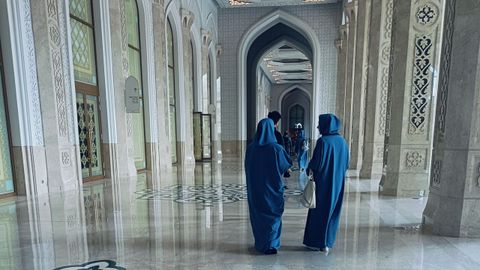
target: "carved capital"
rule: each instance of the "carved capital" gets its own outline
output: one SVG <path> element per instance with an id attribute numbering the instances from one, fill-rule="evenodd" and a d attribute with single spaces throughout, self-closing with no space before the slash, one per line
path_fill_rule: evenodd
<path id="1" fill-rule="evenodd" d="M 194 15 L 191 11 L 185 9 L 181 9 L 182 22 L 182 26 L 188 30 L 190 30 L 191 27 L 194 21 L 195 16 Z"/>
<path id="2" fill-rule="evenodd" d="M 206 47 L 209 47 L 212 41 L 212 36 L 211 32 L 205 29 L 201 29 L 202 37 L 202 45 Z"/>
<path id="3" fill-rule="evenodd" d="M 223 52 L 223 49 L 221 45 L 217 44 L 216 47 L 216 54 L 218 58 Z"/>
<path id="4" fill-rule="evenodd" d="M 347 24 L 341 25 L 339 28 L 339 38 L 342 42 L 346 42 L 347 40 L 349 31 L 348 30 L 348 22 Z"/>
<path id="5" fill-rule="evenodd" d="M 345 4 L 345 12 L 347 16 L 349 22 L 355 22 L 355 20 L 357 13 L 358 6 L 358 2 L 354 1 L 355 2 L 350 2 Z"/>
<path id="6" fill-rule="evenodd" d="M 337 39 L 336 38 L 335 43 L 336 48 L 340 51 L 342 50 L 342 39 L 340 38 L 341 39 Z"/>

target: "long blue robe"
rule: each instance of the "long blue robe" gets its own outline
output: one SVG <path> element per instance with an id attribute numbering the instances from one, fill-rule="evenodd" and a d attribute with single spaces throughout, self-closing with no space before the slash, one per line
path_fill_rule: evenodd
<path id="1" fill-rule="evenodd" d="M 271 119 L 266 118 L 260 121 L 257 127 L 257 131 L 253 142 L 247 147 L 245 161 L 245 167 L 250 218 L 253 233 L 255 240 L 255 248 L 261 252 L 265 252 L 271 249 L 278 249 L 280 246 L 280 237 L 282 225 L 281 219 L 284 209 L 284 185 L 282 176 L 292 164 L 290 159 L 284 148 L 277 143 L 274 133 L 274 125 Z"/>
<path id="2" fill-rule="evenodd" d="M 307 149 L 304 149 L 305 139 L 304 130 L 300 130 L 296 143 L 295 148 L 296 148 L 297 158 L 299 169 L 305 169 L 307 165 L 307 157 L 308 159 Z"/>
<path id="3" fill-rule="evenodd" d="M 340 128 L 340 120 L 335 116 L 331 114 L 324 114 L 319 116 L 319 130 L 322 135 L 318 140 L 312 157 L 306 171 L 313 171 L 316 188 L 316 209 L 309 209 L 305 230 L 303 243 L 308 246 L 322 249 L 326 247 L 332 248 L 335 242 L 336 234 L 339 224 L 344 191 L 344 180 L 349 161 L 349 153 L 347 144 L 345 140 L 338 132 Z"/>

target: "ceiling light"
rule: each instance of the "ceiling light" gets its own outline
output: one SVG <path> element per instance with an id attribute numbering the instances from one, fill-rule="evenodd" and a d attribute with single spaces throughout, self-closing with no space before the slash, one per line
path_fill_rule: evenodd
<path id="1" fill-rule="evenodd" d="M 239 6 L 251 4 L 252 3 L 241 1 L 243 0 L 229 0 L 229 4 L 232 6 Z"/>

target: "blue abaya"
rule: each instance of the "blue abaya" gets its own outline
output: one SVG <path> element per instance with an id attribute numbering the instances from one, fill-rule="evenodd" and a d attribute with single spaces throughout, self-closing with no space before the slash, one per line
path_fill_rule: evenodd
<path id="1" fill-rule="evenodd" d="M 344 191 L 344 180 L 349 161 L 349 156 L 348 147 L 343 137 L 339 135 L 340 121 L 337 117 L 331 114 L 324 114 L 319 116 L 319 130 L 322 135 L 318 140 L 312 157 L 308 166 L 307 171 L 312 170 L 316 184 L 316 209 L 309 209 L 306 225 L 303 243 L 308 246 L 321 249 L 327 248 L 332 248 L 335 242 L 336 234 L 339 224 Z"/>
<path id="2" fill-rule="evenodd" d="M 280 246 L 280 238 L 282 223 L 281 219 L 284 209 L 284 184 L 281 176 L 292 166 L 291 161 L 283 147 L 277 143 L 274 133 L 274 125 L 271 119 L 266 118 L 260 121 L 257 127 L 257 131 L 253 142 L 247 147 L 245 161 L 245 167 L 247 187 L 250 218 L 253 233 L 255 240 L 255 247 L 258 251 L 266 253 L 273 250 L 275 252 Z"/>
<path id="3" fill-rule="evenodd" d="M 304 147 L 306 139 L 305 140 L 304 130 L 300 130 L 298 136 L 295 147 L 297 155 L 297 159 L 299 168 L 301 170 L 306 168 L 307 164 L 307 155 L 308 157 L 307 150 L 309 150 L 304 148 L 306 147 Z"/>

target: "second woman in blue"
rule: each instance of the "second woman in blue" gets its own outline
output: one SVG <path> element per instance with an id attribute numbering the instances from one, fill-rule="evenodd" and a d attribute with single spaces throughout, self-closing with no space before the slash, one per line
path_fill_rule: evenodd
<path id="1" fill-rule="evenodd" d="M 271 119 L 265 118 L 258 123 L 254 141 L 247 147 L 245 161 L 245 168 L 250 219 L 255 242 L 255 248 L 259 251 L 266 254 L 276 254 L 280 244 L 280 239 L 282 224 L 281 218 L 284 210 L 284 186 L 282 175 L 290 168 L 292 164 L 290 159 L 284 148 L 277 143 L 274 133 L 274 125 Z"/>
<path id="2" fill-rule="evenodd" d="M 334 114 L 321 114 L 319 118 L 318 128 L 322 136 L 318 139 L 311 159 L 307 168 L 307 172 L 311 170 L 313 173 L 316 186 L 316 203 L 317 207 L 314 209 L 309 209 L 305 230 L 303 243 L 311 249 L 324 251 L 328 253 L 329 248 L 332 248 L 335 242 L 336 234 L 339 225 L 344 189 L 344 180 L 349 161 L 349 154 L 347 144 L 345 140 L 338 132 L 340 128 L 340 121 Z"/>

